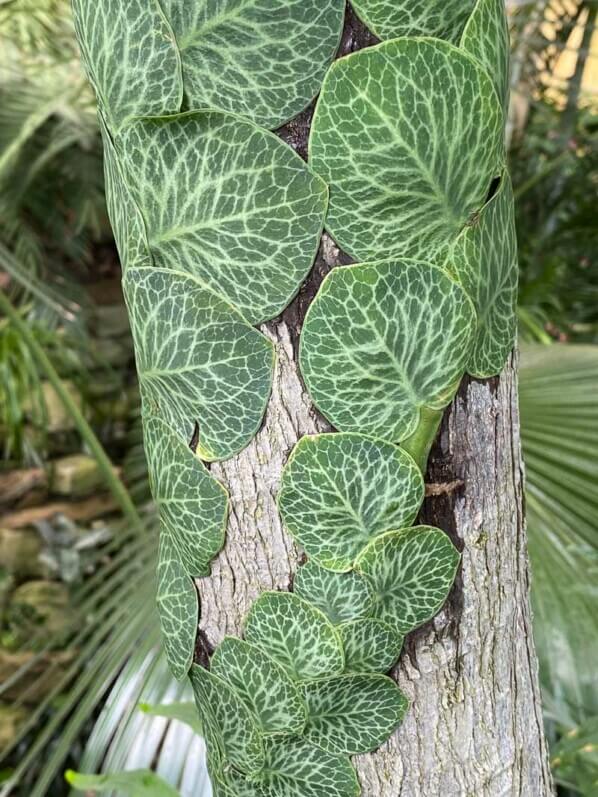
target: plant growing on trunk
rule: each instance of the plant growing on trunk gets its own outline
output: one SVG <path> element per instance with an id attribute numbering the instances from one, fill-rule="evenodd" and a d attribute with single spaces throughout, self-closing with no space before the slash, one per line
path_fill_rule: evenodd
<path id="1" fill-rule="evenodd" d="M 406 634 L 430 620 L 444 604 L 459 566 L 460 554 L 445 531 L 415 522 L 422 501 L 427 458 L 445 408 L 454 397 L 464 374 L 485 378 L 501 371 L 514 341 L 517 269 L 512 190 L 505 168 L 504 137 L 509 37 L 502 0 L 446 4 L 358 0 L 354 9 L 384 41 L 334 62 L 343 24 L 344 0 L 274 0 L 269 4 L 74 0 L 78 38 L 98 102 L 104 142 L 108 205 L 123 267 L 123 286 L 135 342 L 150 480 L 161 519 L 158 603 L 166 652 L 176 678 L 191 678 L 208 747 L 208 765 L 216 794 L 268 797 L 348 797 L 361 791 L 349 757 L 377 749 L 401 722 L 410 704 L 388 673 L 397 660 Z M 308 558 L 295 575 L 293 592 L 263 592 L 249 610 L 242 639 L 227 635 L 214 652 L 198 634 L 199 600 L 194 580 L 206 577 L 225 540 L 228 499 L 209 464 L 228 460 L 246 447 L 260 428 L 271 391 L 275 362 L 273 344 L 256 326 L 279 315 L 296 296 L 312 267 L 324 226 L 354 263 L 332 271 L 322 283 L 304 321 L 300 342 L 300 370 L 314 404 L 336 431 L 301 439 L 282 472 L 278 502 L 283 524 Z M 304 109 L 321 90 L 311 128 L 308 164 L 272 132 Z"/>

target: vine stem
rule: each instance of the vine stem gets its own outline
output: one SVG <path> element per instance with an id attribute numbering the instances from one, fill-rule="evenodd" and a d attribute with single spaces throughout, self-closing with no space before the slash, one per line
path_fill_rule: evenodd
<path id="1" fill-rule="evenodd" d="M 4 291 L 0 289 L 0 309 L 20 333 L 29 349 L 55 390 L 59 398 L 72 418 L 80 434 L 96 461 L 103 475 L 107 485 L 128 521 L 140 530 L 143 526 L 142 521 L 128 492 L 119 477 L 115 474 L 112 464 L 105 451 L 90 425 L 66 388 L 63 382 L 46 354 Z"/>
<path id="2" fill-rule="evenodd" d="M 401 443 L 401 448 L 411 455 L 423 474 L 425 475 L 429 455 L 431 448 L 436 436 L 444 413 L 444 409 L 436 410 L 425 407 L 422 407 L 420 411 L 420 418 L 418 426 L 412 435 Z"/>

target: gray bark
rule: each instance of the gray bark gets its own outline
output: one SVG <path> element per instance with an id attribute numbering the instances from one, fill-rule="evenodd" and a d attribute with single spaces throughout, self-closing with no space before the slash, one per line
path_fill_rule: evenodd
<path id="1" fill-rule="evenodd" d="M 430 459 L 427 481 L 430 487 L 420 519 L 444 529 L 463 553 L 462 569 L 446 606 L 434 621 L 408 637 L 395 676 L 413 704 L 403 725 L 379 752 L 355 760 L 365 797 L 497 797 L 505 795 L 540 797 L 553 794 L 543 729 L 530 611 L 515 362 L 510 361 L 500 378 L 478 383 L 467 379 L 446 415 Z M 213 565 L 212 576 L 199 582 L 202 612 L 198 659 L 227 634 L 239 635 L 251 604 L 263 590 L 289 589 L 301 555 L 282 527 L 275 503 L 282 467 L 298 438 L 329 428 L 311 403 L 300 378 L 297 362 L 297 338 L 305 311 L 327 269 L 348 261 L 326 236 L 310 281 L 282 317 L 261 329 L 276 345 L 278 358 L 273 391 L 264 425 L 252 443 L 234 459 L 212 466 L 212 473 L 229 488 L 231 511 L 226 546 Z M 304 155 L 310 116 L 308 112 L 280 134 Z M 349 14 L 341 51 L 360 48 L 372 40 Z"/>

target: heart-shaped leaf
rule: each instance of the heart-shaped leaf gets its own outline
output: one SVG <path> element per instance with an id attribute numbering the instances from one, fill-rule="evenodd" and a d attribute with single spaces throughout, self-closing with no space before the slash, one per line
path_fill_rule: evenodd
<path id="1" fill-rule="evenodd" d="M 128 120 L 137 116 L 172 113 L 180 109 L 183 93 L 179 56 L 172 30 L 162 11 L 158 0 L 129 0 L 125 3 L 112 0 L 73 0 L 72 4 L 77 37 L 86 69 L 97 96 L 99 104 L 113 132 Z"/>
<path id="2" fill-rule="evenodd" d="M 518 282 L 518 260 L 512 184 L 509 175 L 505 171 L 497 192 L 482 210 L 475 222 L 466 228 L 457 239 L 448 257 L 447 268 L 451 268 L 472 300 L 477 312 L 477 332 L 467 371 L 480 379 L 500 373 L 515 342 L 517 323 L 516 313 Z"/>
<path id="3" fill-rule="evenodd" d="M 257 0 L 161 0 L 162 6 L 173 27 L 181 57 L 186 100 L 189 107 L 209 107 L 240 113 L 269 128 L 276 128 L 302 111 L 318 92 L 325 73 L 339 45 L 344 13 L 344 0 L 270 0 L 264 3 Z"/>
<path id="4" fill-rule="evenodd" d="M 283 740 L 265 739 L 266 761 L 263 773 L 250 780 L 230 774 L 227 797 L 359 797 L 361 790 L 354 770 L 346 756 L 329 753 L 313 745 L 305 739 L 295 739 Z"/>
<path id="5" fill-rule="evenodd" d="M 426 36 L 446 39 L 457 42 L 465 24 L 475 5 L 475 0 L 352 0 L 352 5 L 357 13 L 369 28 L 381 39 L 411 36 Z"/>
<path id="6" fill-rule="evenodd" d="M 215 755 L 220 750 L 225 761 L 245 773 L 254 774 L 260 771 L 264 765 L 264 751 L 263 740 L 252 714 L 241 698 L 228 682 L 200 666 L 194 665 L 190 671 L 190 677 L 208 746 Z"/>
<path id="7" fill-rule="evenodd" d="M 374 540 L 357 560 L 356 569 L 371 582 L 376 597 L 373 612 L 375 617 L 385 622 L 401 634 L 407 633 L 432 618 L 442 607 L 452 586 L 460 560 L 460 554 L 445 533 L 438 529 L 427 526 L 418 526 L 386 534 Z"/>
<path id="8" fill-rule="evenodd" d="M 248 325 L 238 313 L 214 292 L 192 277 L 172 271 L 149 268 L 129 268 L 123 282 L 135 344 L 138 372 L 145 416 L 158 415 L 184 440 L 191 441 L 196 422 L 198 426 L 197 455 L 204 460 L 226 459 L 246 446 L 259 428 L 271 390 L 274 356 L 273 346 L 265 337 Z"/>
<path id="9" fill-rule="evenodd" d="M 169 666 L 176 679 L 181 680 L 187 673 L 192 663 L 198 622 L 199 602 L 196 588 L 181 563 L 178 552 L 174 547 L 169 534 L 163 532 L 160 539 L 158 564 L 157 605 L 164 648 Z"/>
<path id="10" fill-rule="evenodd" d="M 304 736 L 306 740 L 331 753 L 346 753 L 351 755 L 369 752 L 380 746 L 393 732 L 401 722 L 409 706 L 409 702 L 394 682 L 386 676 L 377 674 L 352 674 L 313 681 L 304 686 L 304 694 L 308 709 L 308 720 Z"/>
<path id="11" fill-rule="evenodd" d="M 342 641 L 345 657 L 345 673 L 364 673 L 373 672 L 386 673 L 390 671 L 399 657 L 403 644 L 403 636 L 386 623 L 373 618 L 364 618 L 339 625 L 338 630 Z"/>
<path id="12" fill-rule="evenodd" d="M 503 114 L 493 83 L 483 67 L 475 59 L 447 42 L 425 39 L 398 39 L 364 50 L 337 61 L 327 75 L 311 129 L 310 162 L 330 187 L 330 203 L 326 227 L 344 250 L 360 261 L 405 256 L 429 262 L 433 249 L 453 239 L 484 204 L 493 179 L 501 171 L 504 158 Z"/>
<path id="13" fill-rule="evenodd" d="M 306 718 L 306 707 L 299 690 L 287 675 L 285 669 L 257 646 L 236 638 L 226 637 L 216 650 L 211 661 L 212 672 L 228 682 L 237 692 L 256 717 L 260 730 L 265 734 L 300 734 L 305 726 Z"/>
<path id="14" fill-rule="evenodd" d="M 279 502 L 279 508 L 286 527 L 307 552 L 326 568 L 338 571 L 350 570 L 358 554 L 373 537 L 391 529 L 407 526 L 414 520 L 423 499 L 424 487 L 422 475 L 412 458 L 394 445 L 359 434 L 325 434 L 302 438 L 294 449 L 283 472 Z M 312 343 L 315 337 L 312 321 L 308 319 L 304 332 Z M 337 316 L 338 330 L 345 336 L 347 325 Z M 319 377 L 309 378 L 305 371 L 307 383 L 320 385 Z M 305 576 L 311 571 L 298 571 Z M 318 337 L 318 344 L 325 343 Z"/>
<path id="15" fill-rule="evenodd" d="M 317 564 L 314 560 L 310 560 L 298 570 L 295 576 L 293 585 L 294 593 L 318 608 L 325 613 L 334 625 L 367 615 L 371 607 L 373 598 L 370 585 L 365 579 L 358 574 L 353 572 L 342 573 L 332 572 Z"/>
<path id="16" fill-rule="evenodd" d="M 287 306 L 311 268 L 319 244 L 327 202 L 327 187 L 292 149 L 275 136 L 249 122 L 225 113 L 206 111 L 169 117 L 139 120 L 127 126 L 116 140 L 129 181 L 148 230 L 149 248 L 156 266 L 175 270 L 196 276 L 237 308 L 251 324 L 255 324 L 276 316 Z"/>
<path id="17" fill-rule="evenodd" d="M 508 110 L 510 39 L 504 0 L 478 0 L 463 32 L 460 44 L 461 48 L 473 56 L 483 65 L 494 82 L 500 101 L 505 112 Z"/>
<path id="18" fill-rule="evenodd" d="M 181 438 L 170 430 L 166 423 L 159 418 L 149 416 L 144 423 L 144 442 L 152 494 L 159 511 L 163 534 L 169 535 L 184 567 L 191 577 L 200 577 L 209 574 L 209 564 L 224 545 L 228 508 L 228 495 L 223 486 L 214 478 Z"/>
<path id="19" fill-rule="evenodd" d="M 334 627 L 322 612 L 297 596 L 289 593 L 265 592 L 254 603 L 246 619 L 245 638 L 251 643 L 259 646 L 269 655 L 276 659 L 286 670 L 293 680 L 301 681 L 341 673 L 345 664 L 340 639 Z"/>
<path id="20" fill-rule="evenodd" d="M 469 358 L 475 326 L 475 313 L 471 302 L 461 287 L 442 270 L 413 261 L 385 261 L 377 263 L 336 268 L 328 275 L 308 311 L 301 336 L 300 361 L 304 379 L 314 402 L 335 427 L 342 431 L 358 431 L 394 442 L 407 439 L 416 429 L 422 408 L 440 409 L 450 402 L 459 384 Z"/>
<path id="21" fill-rule="evenodd" d="M 228 507 L 228 497 L 225 489 L 213 477 L 180 437 L 171 431 L 165 422 L 157 417 L 148 417 L 144 424 L 144 441 L 152 494 L 159 511 L 163 533 L 169 536 L 182 564 L 189 576 L 197 577 L 209 574 L 209 564 L 224 545 Z"/>

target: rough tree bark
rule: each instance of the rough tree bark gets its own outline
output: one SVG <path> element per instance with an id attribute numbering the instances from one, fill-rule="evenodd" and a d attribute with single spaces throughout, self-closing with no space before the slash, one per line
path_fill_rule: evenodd
<path id="1" fill-rule="evenodd" d="M 427 497 L 420 519 L 446 530 L 463 553 L 462 569 L 445 609 L 431 623 L 408 637 L 395 676 L 413 704 L 404 725 L 379 752 L 356 760 L 364 797 L 498 797 L 504 795 L 543 797 L 552 793 L 543 728 L 528 594 L 529 580 L 525 533 L 517 398 L 516 363 L 511 360 L 500 378 L 481 382 L 466 380 L 446 415 L 429 463 Z M 226 634 L 240 635 L 247 610 L 263 589 L 289 589 L 301 555 L 282 527 L 275 503 L 283 464 L 300 436 L 330 429 L 309 401 L 297 367 L 297 345 L 302 319 L 325 273 L 332 267 L 350 262 L 326 235 L 309 281 L 283 316 L 261 329 L 277 346 L 278 360 L 273 392 L 264 425 L 250 446 L 234 459 L 212 466 L 212 473 L 230 489 L 231 511 L 226 547 L 214 564 L 211 578 L 201 580 L 202 617 L 197 656 L 199 660 Z M 279 133 L 305 156 L 311 113 L 307 112 Z M 349 15 L 341 48 L 342 54 L 373 42 L 372 37 Z"/>

